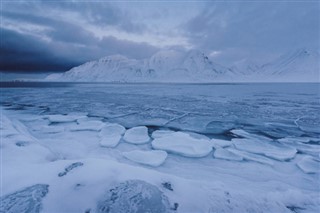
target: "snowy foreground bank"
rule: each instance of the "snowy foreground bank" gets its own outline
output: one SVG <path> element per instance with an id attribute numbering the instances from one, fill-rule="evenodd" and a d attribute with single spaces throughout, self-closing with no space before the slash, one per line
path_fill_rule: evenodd
<path id="1" fill-rule="evenodd" d="M 88 117 L 84 114 L 54 115 L 37 115 L 1 109 L 1 175 L 2 179 L 1 190 L 1 213 L 34 212 L 58 213 L 85 212 L 113 213 L 148 212 L 179 212 L 184 213 L 217 212 L 318 212 L 320 207 L 319 194 L 319 144 L 319 138 L 298 137 L 294 138 L 287 137 L 275 140 L 236 129 L 232 131 L 234 137 L 231 141 L 218 139 L 210 139 L 200 134 L 162 130 L 151 132 L 144 126 L 127 129 L 119 124 L 104 122 L 97 118 Z"/>

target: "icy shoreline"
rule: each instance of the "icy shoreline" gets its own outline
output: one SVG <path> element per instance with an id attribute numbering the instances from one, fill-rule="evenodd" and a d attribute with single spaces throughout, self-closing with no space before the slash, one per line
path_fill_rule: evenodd
<path id="1" fill-rule="evenodd" d="M 151 146 L 152 140 L 142 145 L 128 143 L 123 139 L 113 148 L 106 148 L 100 144 L 100 137 L 105 137 L 110 131 L 100 134 L 100 129 L 92 126 L 111 125 L 97 119 L 89 118 L 84 115 L 60 115 L 44 116 L 5 110 L 1 107 L 1 144 L 2 178 L 3 182 L 1 189 L 3 202 L 11 194 L 37 184 L 43 184 L 48 185 L 48 191 L 42 199 L 40 212 L 98 212 L 98 204 L 103 198 L 107 190 L 127 181 L 134 180 L 141 180 L 158 188 L 163 195 L 167 197 L 169 203 L 163 212 L 292 212 L 292 208 L 304 212 L 316 212 L 319 208 L 319 172 L 317 168 L 319 164 L 319 150 L 315 150 L 311 155 L 292 153 L 295 143 L 301 143 L 296 140 L 287 145 L 291 147 L 288 151 L 289 159 L 275 158 L 277 145 L 268 144 L 267 152 L 272 152 L 272 159 L 252 145 L 253 141 L 262 138 L 248 133 L 246 140 L 251 140 L 249 148 L 243 145 L 244 141 L 239 146 L 235 146 L 236 141 L 224 142 L 202 136 L 183 133 L 182 138 L 193 141 L 194 147 L 198 140 L 207 145 L 201 144 L 201 150 L 208 146 L 208 153 L 200 158 L 183 157 L 175 152 L 169 152 L 168 157 L 162 162 L 154 162 L 153 155 L 149 152 L 153 150 Z M 167 142 L 172 136 L 175 141 L 182 133 L 168 132 L 153 134 L 161 145 L 171 149 Z M 183 140 L 175 145 L 175 151 L 189 153 L 193 149 L 186 148 Z M 147 154 L 144 160 L 150 159 L 151 165 L 140 164 L 136 154 Z M 132 161 L 125 157 L 126 153 L 137 150 Z M 29 202 L 28 192 L 18 202 Z M 1 211 L 8 212 L 9 204 L 1 207 Z M 282 151 L 287 146 L 279 146 Z M 162 144 L 162 138 L 168 139 Z M 120 130 L 120 138 L 124 134 Z"/>

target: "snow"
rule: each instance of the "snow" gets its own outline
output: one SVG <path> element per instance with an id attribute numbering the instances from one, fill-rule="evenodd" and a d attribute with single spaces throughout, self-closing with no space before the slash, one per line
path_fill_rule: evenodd
<path id="1" fill-rule="evenodd" d="M 124 152 L 122 153 L 124 157 L 134 162 L 150 166 L 157 167 L 163 164 L 165 161 L 167 157 L 167 153 L 165 151 L 157 150 L 146 151 L 136 150 L 132 150 L 134 151 Z"/>
<path id="2" fill-rule="evenodd" d="M 315 159 L 312 157 L 308 156 L 304 156 L 297 164 L 298 167 L 304 172 L 309 174 L 310 173 L 319 173 L 320 171 L 320 161 Z"/>
<path id="3" fill-rule="evenodd" d="M 222 148 L 218 148 L 216 149 L 215 149 L 214 153 L 214 157 L 220 159 L 229 160 L 238 161 L 242 161 L 243 159 L 244 158 L 234 153 Z"/>
<path id="4" fill-rule="evenodd" d="M 122 126 L 118 124 L 114 124 L 110 123 L 111 124 L 106 124 L 101 130 L 99 135 L 100 137 L 100 145 L 104 147 L 116 147 L 119 143 L 125 131 L 125 128 Z"/>
<path id="5" fill-rule="evenodd" d="M 107 56 L 95 61 L 91 61 L 74 68 L 62 74 L 52 74 L 46 77 L 45 81 L 94 82 L 191 82 L 285 82 L 319 82 L 319 52 L 302 48 L 291 52 L 286 53 L 272 61 L 267 61 L 261 64 L 254 63 L 249 59 L 245 59 L 236 62 L 230 67 L 223 66 L 209 59 L 209 57 L 199 50 L 192 50 L 185 52 L 174 50 L 161 50 L 150 57 L 151 58 L 141 60 L 131 59 L 121 55 L 115 55 Z"/>
<path id="6" fill-rule="evenodd" d="M 126 142 L 134 144 L 141 144 L 148 143 L 150 140 L 150 138 L 148 134 L 148 128 L 144 126 L 140 126 L 138 127 L 134 127 L 130 129 L 128 129 L 125 133 L 125 134 L 123 138 Z"/>
<path id="7" fill-rule="evenodd" d="M 152 142 L 152 147 L 155 149 L 163 150 L 167 151 L 171 153 L 177 154 L 188 157 L 203 157 L 208 155 L 212 150 L 212 146 L 209 140 L 201 139 L 197 139 L 190 136 L 189 134 L 181 132 L 174 132 L 174 133 L 158 138 L 154 139 Z"/>

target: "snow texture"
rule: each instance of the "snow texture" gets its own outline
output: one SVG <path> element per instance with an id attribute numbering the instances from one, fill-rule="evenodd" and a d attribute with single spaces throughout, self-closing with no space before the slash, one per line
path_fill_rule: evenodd
<path id="1" fill-rule="evenodd" d="M 42 200 L 46 195 L 49 191 L 49 186 L 44 184 L 37 184 L 32 186 L 31 186 L 13 193 L 2 197 L 1 198 L 0 212 L 3 213 L 16 213 L 20 212 L 27 213 L 39 213 L 42 209 Z"/>
<path id="2" fill-rule="evenodd" d="M 214 152 L 214 157 L 220 159 L 235 161 L 242 161 L 243 159 L 244 158 L 234 153 L 222 148 L 217 148 Z"/>
<path id="3" fill-rule="evenodd" d="M 167 213 L 171 212 L 168 200 L 166 196 L 155 186 L 148 183 L 144 181 L 138 180 L 129 180 L 116 186 L 108 191 L 106 195 L 104 195 L 103 199 L 98 203 L 97 210 L 98 213 L 141 213 L 145 212 L 152 213 Z"/>
<path id="4" fill-rule="evenodd" d="M 134 162 L 150 166 L 157 167 L 163 164 L 165 161 L 167 157 L 167 153 L 165 151 L 157 150 L 146 151 L 136 150 L 132 150 L 134 151 L 124 152 L 122 153 L 124 157 Z"/>

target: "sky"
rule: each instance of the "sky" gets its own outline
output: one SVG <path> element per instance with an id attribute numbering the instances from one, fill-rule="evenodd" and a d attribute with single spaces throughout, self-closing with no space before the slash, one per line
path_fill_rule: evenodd
<path id="1" fill-rule="evenodd" d="M 249 0 L 235 1 L 184 1 L 180 0 L 170 1 L 149 1 L 101 1 L 31 0 L 27 1 L 1 0 L 1 27 L 0 71 L 32 73 L 51 72 L 62 72 L 88 61 L 95 60 L 108 55 L 121 54 L 131 58 L 140 59 L 147 58 L 161 49 L 176 49 L 182 51 L 196 49 L 205 52 L 214 62 L 229 66 L 239 61 L 248 60 L 260 63 L 273 59 L 284 53 L 300 48 L 320 49 L 320 1 L 288 1 L 284 0 L 258 1 Z"/>

